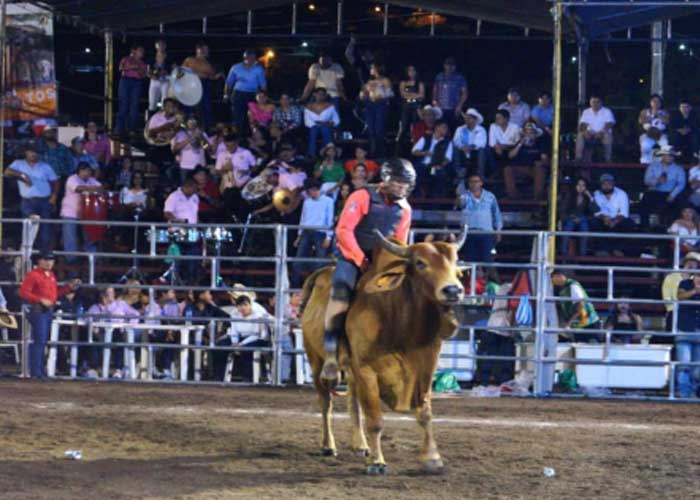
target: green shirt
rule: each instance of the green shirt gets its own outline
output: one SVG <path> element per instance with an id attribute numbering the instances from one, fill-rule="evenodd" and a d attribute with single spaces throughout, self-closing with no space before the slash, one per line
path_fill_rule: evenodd
<path id="1" fill-rule="evenodd" d="M 562 320 L 567 321 L 572 317 L 577 310 L 580 302 L 584 301 L 584 309 L 583 314 L 578 316 L 570 325 L 572 328 L 579 329 L 587 327 L 594 324 L 600 320 L 593 304 L 588 299 L 588 295 L 580 283 L 572 279 L 567 279 L 566 285 L 560 290 L 559 295 L 561 297 L 570 299 L 570 301 L 557 302 L 562 315 Z"/>
<path id="2" fill-rule="evenodd" d="M 345 177 L 345 172 L 341 162 L 335 161 L 331 167 L 326 166 L 319 162 L 316 166 L 314 170 L 314 174 L 318 175 L 319 170 L 321 172 L 320 177 L 321 181 L 325 183 L 330 182 L 336 183 L 341 181 Z"/>

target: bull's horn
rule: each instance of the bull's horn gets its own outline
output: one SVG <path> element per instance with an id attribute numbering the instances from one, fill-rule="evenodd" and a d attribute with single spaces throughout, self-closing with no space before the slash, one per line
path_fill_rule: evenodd
<path id="1" fill-rule="evenodd" d="M 465 243 L 467 238 L 468 232 L 468 225 L 465 224 L 462 229 L 462 231 L 459 236 L 453 244 L 454 248 L 455 248 L 456 252 L 459 252 Z"/>
<path id="2" fill-rule="evenodd" d="M 392 254 L 402 258 L 408 259 L 410 256 L 410 252 L 408 247 L 396 244 L 385 238 L 383 234 L 379 230 L 375 229 L 374 233 L 380 246 L 384 249 Z"/>

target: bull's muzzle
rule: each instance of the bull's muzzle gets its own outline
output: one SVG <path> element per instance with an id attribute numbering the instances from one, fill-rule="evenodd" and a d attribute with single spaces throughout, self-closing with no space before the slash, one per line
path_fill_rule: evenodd
<path id="1" fill-rule="evenodd" d="M 441 292 L 444 297 L 444 300 L 449 303 L 455 303 L 462 299 L 464 292 L 464 288 L 460 285 L 449 285 L 442 288 Z"/>

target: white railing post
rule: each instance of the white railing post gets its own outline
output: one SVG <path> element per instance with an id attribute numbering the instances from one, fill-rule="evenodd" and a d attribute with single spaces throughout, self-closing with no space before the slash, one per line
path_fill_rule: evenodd
<path id="1" fill-rule="evenodd" d="M 281 361 L 282 355 L 282 336 L 284 335 L 285 319 L 286 294 L 288 286 L 285 282 L 287 275 L 286 265 L 287 249 L 287 227 L 282 225 L 277 225 L 275 229 L 276 256 L 275 292 L 276 296 L 275 305 L 275 325 L 272 345 L 274 350 L 273 369 L 274 374 L 273 381 L 274 385 L 281 385 L 282 381 L 282 365 Z"/>
<path id="2" fill-rule="evenodd" d="M 546 283 L 547 275 L 546 271 L 547 265 L 546 258 L 549 240 L 549 233 L 543 232 L 537 233 L 537 253 L 536 257 L 537 263 L 536 307 L 535 344 L 535 358 L 534 362 L 535 370 L 535 376 L 533 390 L 534 396 L 543 396 L 549 391 L 545 378 L 545 366 L 543 359 L 545 352 L 545 341 L 544 341 L 546 317 L 545 309 L 546 305 Z"/>

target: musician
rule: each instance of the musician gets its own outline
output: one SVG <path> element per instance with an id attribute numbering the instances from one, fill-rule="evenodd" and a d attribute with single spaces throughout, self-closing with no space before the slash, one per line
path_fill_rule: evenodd
<path id="1" fill-rule="evenodd" d="M 225 149 L 217 156 L 215 170 L 221 173 L 221 181 L 219 189 L 222 194 L 223 203 L 228 211 L 235 211 L 242 203 L 240 195 L 241 190 L 251 178 L 252 171 L 256 164 L 256 159 L 248 149 L 239 146 L 238 136 L 234 135 L 229 135 L 224 138 Z"/>
<path id="2" fill-rule="evenodd" d="M 53 309 L 59 297 L 76 289 L 80 283 L 79 279 L 72 280 L 68 285 L 58 288 L 56 278 L 52 270 L 55 260 L 54 254 L 47 251 L 41 253 L 38 259 L 38 265 L 26 275 L 19 289 L 19 295 L 27 304 L 29 310 L 28 317 L 32 333 L 32 342 L 29 347 L 30 377 L 42 379 L 46 377 L 44 358 L 44 351 L 49 338 L 49 334 L 53 316 Z"/>
<path id="3" fill-rule="evenodd" d="M 207 45 L 199 42 L 196 46 L 196 52 L 195 56 L 189 56 L 183 61 L 182 66 L 191 69 L 200 78 L 202 85 L 202 97 L 199 103 L 199 112 L 201 116 L 204 129 L 208 130 L 212 123 L 211 98 L 211 81 L 223 79 L 223 73 L 217 73 L 214 67 L 208 60 L 209 54 L 209 49 Z"/>
<path id="4" fill-rule="evenodd" d="M 166 43 L 163 39 L 159 39 L 155 43 L 156 52 L 152 63 L 148 65 L 148 75 L 150 79 L 149 90 L 149 115 L 156 113 L 158 106 L 162 104 L 168 93 L 169 82 L 168 77 L 173 65 L 168 60 L 166 49 L 167 47 Z"/>
<path id="5" fill-rule="evenodd" d="M 307 176 L 302 167 L 294 165 L 288 165 L 286 170 L 280 169 L 278 173 L 278 179 L 272 193 L 276 193 L 282 190 L 286 190 L 290 192 L 290 199 L 292 200 L 284 210 L 280 212 L 281 217 L 279 221 L 288 224 L 295 224 L 300 216 L 300 209 L 302 197 L 302 193 Z M 276 208 L 274 202 L 272 202 L 267 205 L 254 211 L 253 214 L 257 216 L 271 212 Z"/>
<path id="6" fill-rule="evenodd" d="M 211 179 L 208 168 L 202 167 L 198 167 L 193 171 L 192 178 L 197 182 L 197 195 L 199 199 L 199 208 L 198 215 L 202 223 L 215 222 L 218 220 L 221 206 L 221 195 L 217 184 Z"/>
<path id="7" fill-rule="evenodd" d="M 147 67 L 143 60 L 144 52 L 144 48 L 139 45 L 134 45 L 131 49 L 130 55 L 125 57 L 120 61 L 119 68 L 121 76 L 118 87 L 118 92 L 119 108 L 116 121 L 115 134 L 120 135 L 128 131 L 132 132 L 136 129 L 139 113 L 139 103 L 143 85 L 147 72 Z"/>
<path id="8" fill-rule="evenodd" d="M 179 104 L 174 98 L 165 98 L 163 101 L 163 109 L 155 113 L 150 119 L 148 125 L 148 133 L 149 137 L 154 138 L 161 134 L 173 133 L 178 129 L 180 125 L 177 114 L 179 110 Z"/>
<path id="9" fill-rule="evenodd" d="M 171 146 L 172 152 L 178 156 L 178 162 L 180 170 L 180 179 L 181 183 L 191 174 L 197 166 L 206 166 L 205 147 L 209 146 L 208 137 L 199 126 L 195 118 L 191 117 L 187 119 L 185 130 L 178 131 L 171 141 Z"/>
<path id="10" fill-rule="evenodd" d="M 63 221 L 61 225 L 63 236 L 63 249 L 67 252 L 75 252 L 79 250 L 78 231 L 78 226 L 76 222 L 80 217 L 83 204 L 83 194 L 101 193 L 103 188 L 99 181 L 95 180 L 93 167 L 88 162 L 82 162 L 78 164 L 76 173 L 70 176 L 65 183 L 65 193 L 61 205 L 60 216 Z M 85 225 L 80 225 L 83 242 L 83 252 L 95 253 L 97 249 L 97 242 L 90 239 L 85 231 Z M 78 255 L 65 255 L 65 262 L 71 264 L 78 260 Z"/>
<path id="11" fill-rule="evenodd" d="M 248 104 L 255 101 L 257 91 L 267 91 L 267 84 L 265 76 L 265 71 L 262 65 L 258 64 L 255 51 L 248 49 L 243 52 L 243 61 L 233 65 L 230 69 L 225 83 L 223 100 L 226 102 L 230 99 L 231 109 L 231 121 L 237 128 L 239 134 L 244 134 L 248 125 L 247 120 Z"/>
<path id="12" fill-rule="evenodd" d="M 165 202 L 164 211 L 164 217 L 168 222 L 177 223 L 198 224 L 199 198 L 196 193 L 197 187 L 196 181 L 190 177 L 184 180 L 182 186 L 168 196 Z M 194 260 L 185 260 L 182 266 L 183 274 L 181 277 L 185 282 L 196 283 L 197 262 Z M 198 255 L 199 249 L 199 243 L 184 242 L 179 244 L 182 255 Z"/>

